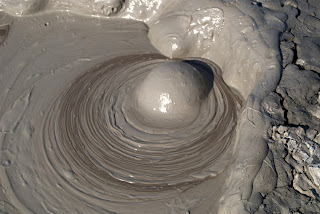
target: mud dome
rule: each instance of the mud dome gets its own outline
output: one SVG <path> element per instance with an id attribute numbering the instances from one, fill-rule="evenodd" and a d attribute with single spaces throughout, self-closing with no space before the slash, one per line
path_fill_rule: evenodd
<path id="1" fill-rule="evenodd" d="M 211 89 L 213 80 L 213 75 L 210 70 L 203 74 L 192 66 L 184 62 L 172 62 L 168 63 L 163 63 L 151 70 L 136 91 L 136 97 L 140 111 L 145 117 L 149 117 L 150 124 L 155 123 L 154 125 L 166 128 L 171 128 L 187 126 L 197 118 L 200 110 L 200 108 Z M 212 77 L 210 79 L 210 73 Z"/>
<path id="2" fill-rule="evenodd" d="M 197 213 L 239 213 L 254 209 L 263 202 L 260 194 L 272 190 L 276 184 L 276 178 L 266 143 L 268 126 L 279 119 L 269 116 L 282 111 L 276 98 L 263 99 L 278 85 L 281 72 L 281 57 L 279 49 L 279 35 L 284 29 L 286 16 L 263 7 L 253 1 L 165 1 L 58 1 L 17 1 L 1 0 L 0 21 L 1 113 L 1 211 L 7 213 Z"/>

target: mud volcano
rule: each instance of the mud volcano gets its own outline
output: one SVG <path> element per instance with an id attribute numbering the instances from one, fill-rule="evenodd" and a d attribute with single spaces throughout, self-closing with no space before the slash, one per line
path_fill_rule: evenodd
<path id="1" fill-rule="evenodd" d="M 279 46 L 279 34 L 285 30 L 286 16 L 261 5 L 258 1 L 239 0 L 159 1 L 139 0 L 117 1 L 29 0 L 14 4 L 8 0 L 0 0 L 0 81 L 0 160 L 0 213 L 100 213 L 179 214 L 244 213 L 259 209 L 266 195 L 278 184 L 272 156 L 267 145 L 269 126 L 282 122 L 283 116 L 279 95 L 274 93 L 280 79 L 283 61 Z"/>
<path id="2" fill-rule="evenodd" d="M 72 185 L 78 189 L 85 188 L 103 190 L 110 193 L 127 195 L 130 189 L 140 191 L 132 194 L 139 195 L 154 190 L 163 191 L 174 190 L 178 187 L 185 188 L 217 175 L 229 162 L 230 158 L 224 154 L 229 147 L 233 134 L 237 113 L 238 100 L 224 83 L 219 75 L 219 68 L 212 63 L 211 66 L 201 61 L 182 61 L 164 58 L 159 55 L 133 55 L 113 59 L 102 64 L 78 78 L 59 97 L 53 104 L 46 120 L 43 132 L 43 137 L 47 156 L 54 169 L 60 176 L 65 177 L 63 169 L 71 167 L 71 171 L 80 176 L 78 180 L 82 186 Z"/>

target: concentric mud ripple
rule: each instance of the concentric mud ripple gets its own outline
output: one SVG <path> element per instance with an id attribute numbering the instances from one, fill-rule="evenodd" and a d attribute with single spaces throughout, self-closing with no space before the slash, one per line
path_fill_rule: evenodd
<path id="1" fill-rule="evenodd" d="M 229 162 L 228 151 L 232 150 L 231 144 L 236 123 L 239 104 L 238 99 L 225 84 L 220 76 L 220 70 L 214 63 L 197 59 L 168 59 L 160 55 L 132 55 L 113 59 L 95 67 L 78 78 L 61 94 L 57 97 L 48 113 L 43 126 L 43 138 L 45 154 L 53 170 L 78 191 L 89 193 L 99 198 L 106 192 L 120 198 L 133 192 L 137 195 L 149 193 L 158 193 L 152 197 L 162 197 L 161 192 L 171 190 L 188 188 L 223 171 Z M 149 121 L 145 121 L 143 115 L 139 114 L 135 100 L 135 89 L 152 68 L 167 61 L 183 61 L 192 65 L 213 80 L 213 86 L 202 106 L 198 117 L 193 123 L 174 129 L 167 129 L 149 126 Z"/>

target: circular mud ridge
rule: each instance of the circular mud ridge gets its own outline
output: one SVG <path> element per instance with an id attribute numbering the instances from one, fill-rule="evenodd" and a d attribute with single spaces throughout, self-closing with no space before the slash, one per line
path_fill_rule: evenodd
<path id="1" fill-rule="evenodd" d="M 43 153 L 50 166 L 51 173 L 57 175 L 67 183 L 69 188 L 89 195 L 95 198 L 104 199 L 117 200 L 122 199 L 131 201 L 129 194 L 134 195 L 133 201 L 140 197 L 154 199 L 166 197 L 170 191 L 187 189 L 222 172 L 229 163 L 231 157 L 225 154 L 230 153 L 240 102 L 223 81 L 219 67 L 210 61 L 198 58 L 178 59 L 170 59 L 160 55 L 145 54 L 118 57 L 96 66 L 73 81 L 52 103 L 43 122 L 43 132 L 40 140 L 43 144 Z"/>

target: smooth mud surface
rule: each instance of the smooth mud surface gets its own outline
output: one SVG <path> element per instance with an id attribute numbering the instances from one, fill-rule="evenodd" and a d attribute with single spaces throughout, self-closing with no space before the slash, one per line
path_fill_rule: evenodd
<path id="1" fill-rule="evenodd" d="M 12 27 L 4 53 L 12 59 L 3 62 L 7 72 L 3 72 L 8 82 L 3 86 L 3 108 L 3 115 L 0 126 L 3 134 L 2 145 L 2 169 L 3 187 L 6 191 L 7 200 L 14 200 L 14 204 L 6 204 L 4 208 L 9 210 L 21 203 L 20 210 L 44 213 L 51 211 L 77 213 L 108 212 L 127 213 L 132 209 L 140 213 L 148 213 L 156 207 L 160 208 L 152 213 L 163 213 L 163 209 L 168 210 L 168 204 L 183 196 L 189 199 L 181 204 L 173 205 L 173 209 L 186 209 L 184 203 L 193 206 L 202 201 L 206 201 L 211 192 L 189 193 L 188 189 L 196 189 L 202 182 L 219 175 L 229 164 L 233 146 L 231 144 L 234 134 L 240 101 L 222 80 L 220 68 L 208 60 L 194 59 L 170 59 L 158 54 L 148 41 L 146 28 L 143 23 L 118 19 L 101 21 L 80 16 L 51 14 L 21 19 Z M 186 64 L 197 72 L 207 86 L 198 94 L 187 94 L 186 100 L 195 97 L 196 108 L 191 105 L 191 110 L 196 109 L 198 113 L 194 116 L 184 109 L 185 103 L 179 104 L 184 95 L 174 98 L 176 91 L 162 89 L 173 97 L 174 104 L 167 110 L 184 113 L 184 117 L 193 116 L 192 120 L 181 117 L 179 125 L 172 128 L 170 120 L 160 122 L 145 115 L 144 109 L 139 107 L 149 100 L 138 102 L 144 81 L 150 81 L 150 72 L 161 64 L 177 62 Z M 16 40 L 21 35 L 24 46 L 12 44 L 10 40 Z M 59 23 L 60 19 L 77 19 L 79 22 Z M 28 30 L 20 25 L 36 26 Z M 55 37 L 43 39 L 43 35 Z M 89 24 L 93 30 L 85 29 Z M 128 31 L 131 35 L 129 41 L 127 35 Z M 50 22 L 50 28 L 45 25 Z M 191 75 L 190 81 L 195 81 Z M 178 123 L 178 117 L 173 122 Z"/>

